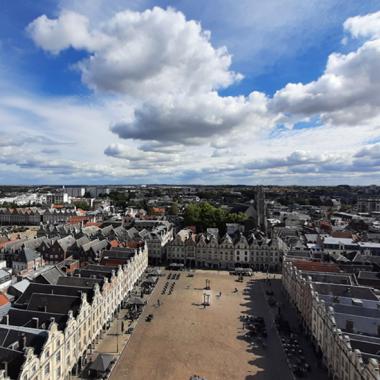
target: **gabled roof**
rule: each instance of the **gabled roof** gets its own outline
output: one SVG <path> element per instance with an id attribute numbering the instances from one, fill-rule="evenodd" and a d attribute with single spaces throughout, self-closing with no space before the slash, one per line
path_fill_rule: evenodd
<path id="1" fill-rule="evenodd" d="M 67 236 L 61 239 L 57 240 L 57 243 L 60 245 L 64 252 L 66 252 L 69 247 L 73 245 L 76 241 L 74 237 L 70 235 Z"/>
<path id="2" fill-rule="evenodd" d="M 40 270 L 34 278 L 37 279 L 40 275 L 48 284 L 55 285 L 56 285 L 59 278 L 63 276 L 66 276 L 66 274 L 60 270 L 57 266 L 50 266 L 52 267 L 43 268 Z"/>
<path id="3" fill-rule="evenodd" d="M 54 318 L 54 321 L 58 324 L 58 328 L 61 330 L 65 329 L 68 318 L 68 314 L 55 313 L 41 312 L 33 310 L 20 309 L 11 307 L 7 315 L 8 315 L 8 325 L 20 326 L 43 329 L 44 328 L 48 328 L 51 322 L 52 318 Z"/>
<path id="4" fill-rule="evenodd" d="M 27 263 L 35 260 L 39 258 L 40 258 L 40 254 L 36 251 L 32 249 L 26 248 L 24 248 L 17 253 L 15 258 L 14 261 L 16 262 L 20 262 Z"/>
<path id="5" fill-rule="evenodd" d="M 39 356 L 42 351 L 43 347 L 46 342 L 48 338 L 48 333 L 43 330 L 29 328 L 17 326 L 5 325 L 0 325 L 0 346 L 6 348 L 10 348 L 10 346 L 14 344 L 19 342 L 22 336 L 24 336 L 26 341 L 26 347 L 31 347 L 34 349 L 34 353 Z M 19 351 L 18 347 L 16 350 Z"/>
<path id="6" fill-rule="evenodd" d="M 82 247 L 85 244 L 89 243 L 90 241 L 88 237 L 88 236 L 85 235 L 76 240 L 76 243 L 78 247 Z"/>

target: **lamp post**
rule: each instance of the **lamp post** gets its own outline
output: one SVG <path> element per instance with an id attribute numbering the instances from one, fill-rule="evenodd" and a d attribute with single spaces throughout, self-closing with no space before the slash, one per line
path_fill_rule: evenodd
<path id="1" fill-rule="evenodd" d="M 116 317 L 116 330 L 117 346 L 117 355 L 119 352 L 119 319 L 120 318 Z"/>

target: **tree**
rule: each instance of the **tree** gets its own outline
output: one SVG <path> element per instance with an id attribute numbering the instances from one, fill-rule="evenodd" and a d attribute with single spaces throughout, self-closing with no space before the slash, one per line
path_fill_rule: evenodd
<path id="1" fill-rule="evenodd" d="M 178 215 L 179 211 L 178 203 L 177 202 L 173 202 L 171 206 L 169 211 L 170 215 Z"/>
<path id="2" fill-rule="evenodd" d="M 223 234 L 226 229 L 226 223 L 240 223 L 246 221 L 246 215 L 242 213 L 230 213 L 223 209 L 215 207 L 207 202 L 203 202 L 198 204 L 193 203 L 188 205 L 185 211 L 184 216 L 184 221 L 186 225 L 196 225 L 197 231 L 201 232 L 206 231 L 207 228 L 218 228 Z"/>
<path id="3" fill-rule="evenodd" d="M 89 204 L 85 201 L 77 201 L 79 202 L 75 202 L 74 205 L 78 208 L 86 211 L 90 210 L 90 208 Z"/>

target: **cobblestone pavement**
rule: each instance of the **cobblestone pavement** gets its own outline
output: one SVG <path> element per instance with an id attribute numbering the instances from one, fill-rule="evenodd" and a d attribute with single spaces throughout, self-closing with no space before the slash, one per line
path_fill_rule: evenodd
<path id="1" fill-rule="evenodd" d="M 179 280 L 167 280 L 167 276 L 161 277 L 157 289 L 149 301 L 138 324 L 111 375 L 112 380 L 126 379 L 131 380 L 149 379 L 186 380 L 195 374 L 203 376 L 209 380 L 293 380 L 277 331 L 273 325 L 273 319 L 259 280 L 265 275 L 256 275 L 254 279 L 246 278 L 243 283 L 236 282 L 236 277 L 230 276 L 227 272 L 207 271 L 196 271 L 194 277 L 188 277 L 186 272 L 182 273 Z M 265 348 L 256 341 L 248 338 L 240 317 L 251 313 L 265 317 L 268 331 Z M 206 278 L 211 281 L 211 306 L 204 308 L 202 304 Z M 145 322 L 145 316 L 152 313 L 154 317 L 151 322 Z M 162 290 L 167 281 L 169 285 L 166 292 L 162 295 Z M 170 284 L 175 283 L 172 293 L 169 295 Z M 156 305 L 159 298 L 160 306 Z"/>

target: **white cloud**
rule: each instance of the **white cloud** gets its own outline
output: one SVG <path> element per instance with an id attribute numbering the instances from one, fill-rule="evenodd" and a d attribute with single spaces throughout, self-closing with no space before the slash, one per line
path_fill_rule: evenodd
<path id="1" fill-rule="evenodd" d="M 36 19 L 28 26 L 28 30 L 35 43 L 42 48 L 53 53 L 57 53 L 69 47 L 86 50 L 90 56 L 78 63 L 78 67 L 82 73 L 82 79 L 91 88 L 102 91 L 112 91 L 146 98 L 152 94 L 158 95 L 164 93 L 172 94 L 201 92 L 227 86 L 240 79 L 241 75 L 230 71 L 231 57 L 224 47 L 215 49 L 209 41 L 210 33 L 202 30 L 200 24 L 194 21 L 187 21 L 182 13 L 169 8 L 166 10 L 156 7 L 142 12 L 133 12 L 129 10 L 118 13 L 101 25 L 99 29 L 91 28 L 89 21 L 86 17 L 73 12 L 63 11 L 57 19 L 49 19 L 44 15 Z"/>
<path id="2" fill-rule="evenodd" d="M 318 114 L 323 122 L 335 125 L 373 123 L 378 125 L 380 112 L 380 74 L 380 18 L 380 13 L 348 19 L 344 27 L 355 36 L 363 36 L 370 37 L 370 40 L 364 42 L 356 51 L 346 54 L 334 53 L 330 55 L 323 75 L 316 80 L 306 84 L 298 83 L 289 83 L 282 89 L 276 92 L 271 104 L 272 109 L 277 112 L 282 112 L 287 115 L 303 119 Z"/>
<path id="3" fill-rule="evenodd" d="M 27 30 L 36 44 L 45 50 L 57 55 L 61 51 L 70 47 L 77 49 L 88 49 L 95 43 L 96 39 L 103 36 L 97 36 L 89 34 L 89 21 L 86 17 L 74 12 L 64 10 L 58 19 L 50 19 L 45 15 L 43 15 L 34 20 L 27 28 Z"/>
<path id="4" fill-rule="evenodd" d="M 231 68 L 231 56 L 224 47 L 214 48 L 210 36 L 196 21 L 188 21 L 182 13 L 171 9 L 154 8 L 143 12 L 122 11 L 116 14 L 106 13 L 98 23 L 91 16 L 65 10 L 54 20 L 42 15 L 27 28 L 37 45 L 54 55 L 67 48 L 84 51 L 85 58 L 74 64 L 81 72 L 83 82 L 95 91 L 90 100 L 68 99 L 30 99 L 20 96 L 0 96 L 0 118 L 20 129 L 27 118 L 18 118 L 13 109 L 18 109 L 34 118 L 27 123 L 39 136 L 42 131 L 51 132 L 54 141 L 75 141 L 77 146 L 63 145 L 55 158 L 44 164 L 46 147 L 34 156 L 32 146 L 27 153 L 4 156 L 2 163 L 13 161 L 20 170 L 42 171 L 70 179 L 70 172 L 77 178 L 88 170 L 94 178 L 108 177 L 122 182 L 127 178 L 140 178 L 141 182 L 253 183 L 270 182 L 288 183 L 326 180 L 332 182 L 342 178 L 355 182 L 368 173 L 380 178 L 380 166 L 376 157 L 376 147 L 369 143 L 379 138 L 380 112 L 379 80 L 380 44 L 373 22 L 365 22 L 364 16 L 345 22 L 345 30 L 353 37 L 367 38 L 357 50 L 346 54 L 330 54 L 323 76 L 310 83 L 289 84 L 278 91 L 272 99 L 254 90 L 249 96 L 221 96 L 217 90 L 239 81 L 239 76 Z M 291 129 L 293 123 L 314 117 L 322 120 L 317 128 Z M 279 119 L 289 123 L 289 129 L 278 128 L 277 133 L 271 133 Z"/>
<path id="5" fill-rule="evenodd" d="M 113 124 L 112 131 L 122 138 L 160 141 L 181 142 L 198 141 L 239 128 L 249 125 L 253 132 L 260 128 L 267 128 L 271 121 L 266 106 L 267 98 L 262 94 L 254 92 L 248 97 L 221 97 L 216 90 L 227 86 L 241 79 L 241 75 L 230 70 L 231 58 L 225 47 L 215 48 L 210 44 L 210 32 L 202 30 L 200 24 L 192 20 L 187 20 L 183 14 L 170 8 L 166 10 L 156 7 L 142 12 L 133 12 L 128 10 L 118 13 L 100 25 L 98 29 L 92 28 L 88 19 L 72 12 L 63 12 L 57 19 L 51 20 L 42 15 L 28 26 L 28 30 L 35 43 L 46 50 L 55 53 L 69 47 L 86 50 L 90 56 L 76 63 L 82 74 L 82 81 L 97 91 L 111 91 L 119 94 L 124 101 L 134 105 L 134 113 Z M 77 19 L 77 24 L 71 21 Z"/>
<path id="6" fill-rule="evenodd" d="M 360 37 L 365 38 L 380 38 L 380 11 L 362 16 L 357 16 L 348 18 L 344 23 L 344 29 L 350 33 L 355 39 Z"/>
<path id="7" fill-rule="evenodd" d="M 169 143 L 199 143 L 211 137 L 230 133 L 236 128 L 249 128 L 252 134 L 271 127 L 273 120 L 267 110 L 267 99 L 262 93 L 253 93 L 248 97 L 221 97 L 215 92 L 211 92 L 194 96 L 162 98 L 149 103 L 145 103 L 135 111 L 135 116 L 133 120 L 128 122 L 119 122 L 112 126 L 112 131 L 122 138 L 126 139 L 131 138 L 145 140 L 154 140 Z"/>

